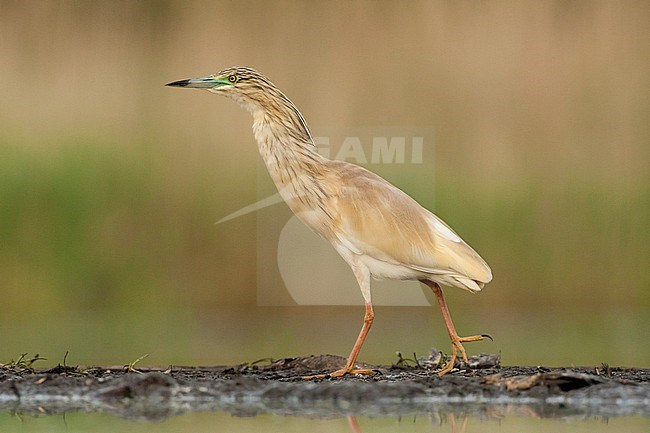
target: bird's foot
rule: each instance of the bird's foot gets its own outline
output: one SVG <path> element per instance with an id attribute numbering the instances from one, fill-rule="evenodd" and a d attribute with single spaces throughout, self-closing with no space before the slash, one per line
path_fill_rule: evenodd
<path id="1" fill-rule="evenodd" d="M 371 375 L 377 374 L 379 372 L 377 370 L 369 369 L 361 369 L 343 368 L 333 372 L 321 374 L 304 376 L 300 377 L 304 380 L 319 379 L 330 378 L 334 378 L 341 377 L 345 375 L 352 375 L 356 376 Z"/>
<path id="2" fill-rule="evenodd" d="M 462 358 L 465 364 L 469 366 L 469 362 L 467 357 L 466 352 L 462 343 L 467 342 L 481 341 L 487 338 L 493 341 L 493 339 L 490 335 L 486 334 L 477 335 L 464 337 L 455 336 L 451 338 L 452 342 L 452 352 L 450 361 L 437 373 L 440 377 L 447 373 L 451 371 L 454 367 L 458 352 L 460 352 Z"/>

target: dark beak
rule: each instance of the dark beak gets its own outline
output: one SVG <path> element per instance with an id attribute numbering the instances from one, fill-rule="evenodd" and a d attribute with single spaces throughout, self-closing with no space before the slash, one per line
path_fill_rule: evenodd
<path id="1" fill-rule="evenodd" d="M 179 87 L 197 88 L 204 89 L 210 89 L 224 86 L 232 84 L 225 78 L 217 76 L 212 75 L 212 76 L 197 78 L 181 80 L 173 82 L 166 84 L 166 86 Z"/>

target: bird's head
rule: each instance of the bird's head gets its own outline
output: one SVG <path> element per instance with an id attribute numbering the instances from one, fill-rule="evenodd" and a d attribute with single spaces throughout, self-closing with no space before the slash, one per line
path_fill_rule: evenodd
<path id="1" fill-rule="evenodd" d="M 293 103 L 271 82 L 263 75 L 252 68 L 244 67 L 229 67 L 215 74 L 200 78 L 187 79 L 168 83 L 167 86 L 204 89 L 212 93 L 223 95 L 233 99 L 246 109 L 251 112 L 256 120 L 254 125 L 262 125 L 262 120 L 286 127 L 291 124 L 291 131 L 286 133 L 305 142 L 313 144 L 313 140 L 303 117 Z"/>
<path id="2" fill-rule="evenodd" d="M 255 111 L 255 110 L 269 105 L 269 98 L 280 96 L 284 96 L 268 79 L 254 69 L 245 67 L 229 67 L 215 74 L 199 78 L 195 78 L 176 81 L 166 84 L 167 86 L 193 88 L 203 89 L 213 93 L 223 95 L 235 100 L 250 111 Z"/>

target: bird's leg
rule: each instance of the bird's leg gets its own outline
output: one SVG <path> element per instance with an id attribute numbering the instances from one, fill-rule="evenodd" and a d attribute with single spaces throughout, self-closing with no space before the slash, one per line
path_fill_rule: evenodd
<path id="1" fill-rule="evenodd" d="M 365 303 L 365 310 L 363 326 L 343 369 L 338 370 L 330 374 L 330 376 L 335 377 L 341 376 L 345 374 L 374 374 L 375 370 L 365 369 L 354 369 L 354 365 L 355 363 L 361 348 L 374 319 L 374 312 L 371 303 Z"/>
<path id="2" fill-rule="evenodd" d="M 351 267 L 359 284 L 364 299 L 365 309 L 364 322 L 362 328 L 344 367 L 329 374 L 322 374 L 311 376 L 304 376 L 303 379 L 321 378 L 330 377 L 340 377 L 349 374 L 357 375 L 370 374 L 375 374 L 377 371 L 370 369 L 355 369 L 355 362 L 374 319 L 374 312 L 372 307 L 370 287 L 370 273 L 368 268 L 359 261 L 357 256 L 346 254 L 345 251 L 341 254 Z"/>
<path id="3" fill-rule="evenodd" d="M 437 298 L 446 327 L 452 343 L 452 352 L 450 361 L 437 374 L 441 376 L 451 371 L 454 367 L 458 352 L 467 366 L 469 363 L 465 350 L 462 344 L 464 342 L 482 341 L 485 338 L 492 338 L 487 335 L 476 335 L 464 337 L 459 337 L 456 331 L 448 309 L 446 303 L 442 290 L 438 284 L 430 281 L 423 281 L 431 288 Z"/>
<path id="4" fill-rule="evenodd" d="M 355 369 L 354 366 L 358 355 L 368 332 L 372 324 L 374 317 L 374 311 L 370 302 L 365 302 L 365 309 L 364 322 L 362 328 L 344 367 L 331 373 L 307 376 L 303 376 L 302 378 L 307 380 L 317 378 L 321 379 L 327 377 L 340 377 L 349 374 L 357 375 L 370 374 L 375 374 L 377 371 L 370 369 Z"/>

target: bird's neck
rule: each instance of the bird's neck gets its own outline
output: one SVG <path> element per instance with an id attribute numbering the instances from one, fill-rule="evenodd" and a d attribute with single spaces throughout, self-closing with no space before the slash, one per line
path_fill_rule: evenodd
<path id="1" fill-rule="evenodd" d="M 273 180 L 284 199 L 294 212 L 316 208 L 324 195 L 319 178 L 323 175 L 326 159 L 318 153 L 308 128 L 301 114 L 293 107 L 280 106 L 273 110 L 254 110 L 252 114 L 254 119 L 253 129 L 261 155 Z"/>

